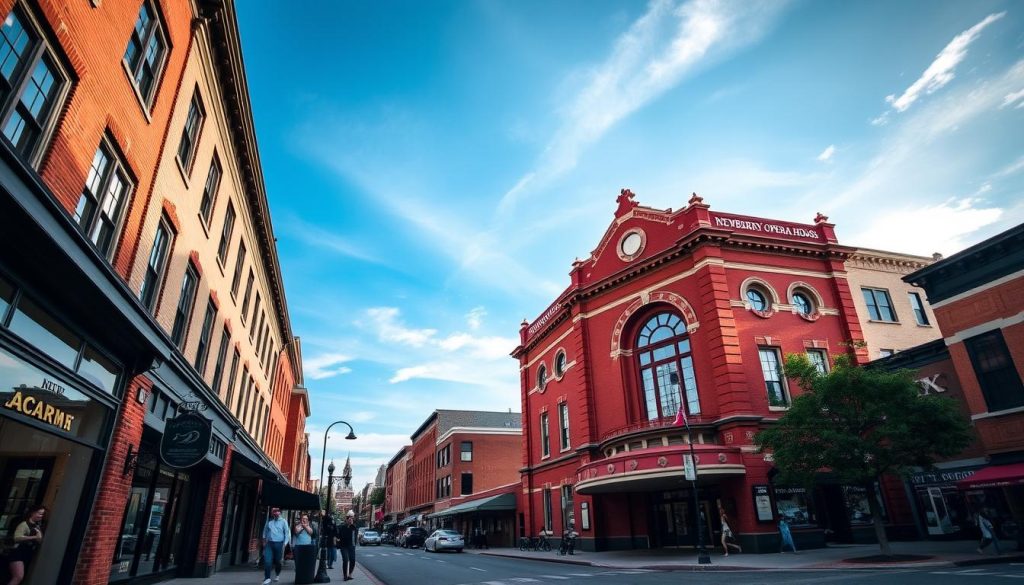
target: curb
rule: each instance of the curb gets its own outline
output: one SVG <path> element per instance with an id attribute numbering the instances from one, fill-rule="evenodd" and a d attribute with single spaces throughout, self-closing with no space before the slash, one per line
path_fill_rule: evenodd
<path id="1" fill-rule="evenodd" d="M 596 565 L 592 562 L 566 559 L 556 557 L 552 558 L 546 557 L 528 557 L 519 555 L 490 552 L 481 552 L 476 554 L 499 557 L 543 562 L 569 564 L 583 566 L 604 566 L 602 565 Z"/>
<path id="2" fill-rule="evenodd" d="M 966 560 L 953 562 L 953 566 L 970 566 L 981 565 L 998 564 L 1016 562 L 1024 562 L 1024 555 L 1018 554 L 1008 554 L 1004 555 L 992 557 Z"/>

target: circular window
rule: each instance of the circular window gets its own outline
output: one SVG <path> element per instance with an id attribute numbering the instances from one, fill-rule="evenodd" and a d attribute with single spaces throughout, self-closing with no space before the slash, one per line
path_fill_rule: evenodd
<path id="1" fill-rule="evenodd" d="M 634 255 L 640 251 L 642 244 L 642 238 L 639 233 L 634 232 L 629 234 L 622 240 L 621 249 L 624 255 L 630 256 Z"/>
<path id="2" fill-rule="evenodd" d="M 813 312 L 814 306 L 806 294 L 801 292 L 793 293 L 792 301 L 793 305 L 801 315 L 808 316 Z"/>
<path id="3" fill-rule="evenodd" d="M 560 351 L 556 356 L 554 362 L 554 370 L 556 378 L 560 378 L 564 375 L 566 366 L 566 354 L 564 351 Z"/>
<path id="4" fill-rule="evenodd" d="M 746 294 L 747 299 L 750 304 L 752 309 L 758 311 L 764 311 L 768 310 L 768 304 L 765 295 L 760 291 L 752 287 L 747 289 Z"/>
<path id="5" fill-rule="evenodd" d="M 646 235 L 641 229 L 633 229 L 621 237 L 618 246 L 618 256 L 624 261 L 630 261 L 637 257 L 644 249 L 646 241 Z"/>
<path id="6" fill-rule="evenodd" d="M 546 386 L 548 374 L 546 366 L 542 363 L 538 368 L 537 373 L 537 384 L 539 391 L 543 392 Z"/>

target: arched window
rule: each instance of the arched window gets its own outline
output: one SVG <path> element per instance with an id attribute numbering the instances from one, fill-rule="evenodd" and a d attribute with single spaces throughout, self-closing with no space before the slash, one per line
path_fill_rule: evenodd
<path id="1" fill-rule="evenodd" d="M 639 366 L 648 420 L 675 416 L 685 391 L 686 412 L 690 415 L 700 414 L 700 405 L 691 352 L 691 346 L 685 323 L 679 316 L 669 312 L 662 312 L 651 317 L 640 330 L 635 348 Z"/>

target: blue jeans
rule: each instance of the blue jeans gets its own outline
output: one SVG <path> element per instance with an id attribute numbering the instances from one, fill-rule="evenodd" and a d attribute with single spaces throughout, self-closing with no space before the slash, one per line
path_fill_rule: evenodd
<path id="1" fill-rule="evenodd" d="M 282 566 L 284 542 L 280 542 L 268 541 L 264 547 L 263 553 L 264 563 L 264 573 L 265 579 L 269 579 L 271 575 L 271 568 L 272 564 L 276 575 L 281 574 Z"/>
<path id="2" fill-rule="evenodd" d="M 328 547 L 328 563 L 330 567 L 333 567 L 337 560 L 338 553 L 337 548 L 333 547 Z"/>

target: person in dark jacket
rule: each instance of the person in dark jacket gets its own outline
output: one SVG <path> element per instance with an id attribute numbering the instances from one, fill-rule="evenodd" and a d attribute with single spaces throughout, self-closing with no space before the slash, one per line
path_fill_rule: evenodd
<path id="1" fill-rule="evenodd" d="M 324 546 L 327 547 L 327 568 L 332 570 L 337 559 L 336 535 L 337 527 L 334 517 L 325 510 L 323 516 L 321 532 L 321 536 Z"/>
<path id="2" fill-rule="evenodd" d="M 355 565 L 355 549 L 358 536 L 358 529 L 355 524 L 355 516 L 353 511 L 349 511 L 346 516 L 344 524 L 336 529 L 336 538 L 337 548 L 341 551 L 342 559 L 343 581 L 352 580 L 352 575 Z"/>

